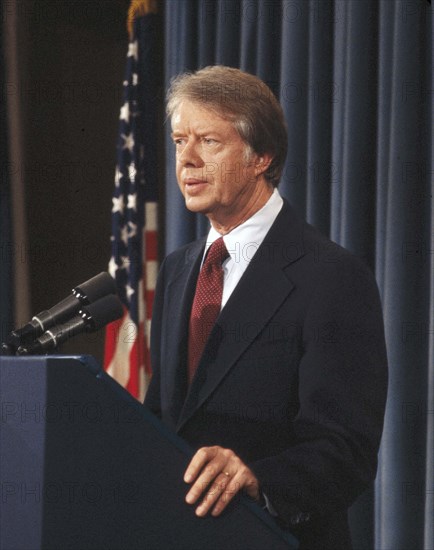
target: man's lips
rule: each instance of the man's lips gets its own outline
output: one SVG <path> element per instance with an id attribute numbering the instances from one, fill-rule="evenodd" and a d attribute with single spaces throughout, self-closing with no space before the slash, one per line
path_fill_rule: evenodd
<path id="1" fill-rule="evenodd" d="M 208 185 L 208 181 L 205 179 L 196 178 L 192 177 L 187 177 L 189 178 L 184 178 L 183 182 L 186 190 L 190 193 L 191 192 L 197 192 L 205 186 Z"/>
<path id="2" fill-rule="evenodd" d="M 185 177 L 183 180 L 186 185 L 193 184 L 204 183 L 208 183 L 206 178 L 190 177 Z"/>

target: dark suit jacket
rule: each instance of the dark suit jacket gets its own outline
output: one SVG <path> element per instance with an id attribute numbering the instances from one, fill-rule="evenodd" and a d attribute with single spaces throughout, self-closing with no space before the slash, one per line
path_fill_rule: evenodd
<path id="1" fill-rule="evenodd" d="M 378 448 L 382 430 L 387 384 L 387 364 L 380 302 L 374 277 L 363 263 L 300 219 L 286 201 L 284 206 L 220 315 L 209 339 L 194 379 L 187 392 L 186 364 L 188 320 L 204 246 L 204 239 L 185 246 L 167 257 L 161 268 L 155 297 L 151 346 L 153 378 L 144 403 L 196 448 L 206 445 L 219 445 L 232 449 L 250 466 L 282 520 L 300 538 L 302 548 L 350 548 L 346 509 L 375 477 Z"/>

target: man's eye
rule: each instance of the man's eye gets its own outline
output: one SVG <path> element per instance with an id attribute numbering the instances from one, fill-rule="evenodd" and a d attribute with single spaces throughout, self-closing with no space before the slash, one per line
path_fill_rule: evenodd
<path id="1" fill-rule="evenodd" d="M 210 138 L 204 138 L 203 140 L 205 144 L 210 145 L 214 144 L 217 142 L 214 139 Z"/>
<path id="2" fill-rule="evenodd" d="M 184 140 L 181 138 L 178 138 L 174 139 L 174 144 L 177 146 L 183 145 L 184 144 Z"/>

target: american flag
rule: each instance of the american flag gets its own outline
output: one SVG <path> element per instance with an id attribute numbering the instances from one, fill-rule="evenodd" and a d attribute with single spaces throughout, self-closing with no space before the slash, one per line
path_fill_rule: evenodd
<path id="1" fill-rule="evenodd" d="M 106 335 L 104 368 L 137 399 L 143 399 L 150 377 L 149 333 L 153 299 L 158 267 L 157 256 L 157 147 L 156 143 L 157 129 L 157 58 L 156 15 L 149 13 L 135 18 L 127 55 L 126 77 L 123 83 L 123 103 L 120 110 L 119 131 L 112 212 L 112 232 L 111 241 L 112 253 L 109 265 L 109 271 L 116 281 L 119 295 L 124 305 L 124 318 L 107 326 Z"/>

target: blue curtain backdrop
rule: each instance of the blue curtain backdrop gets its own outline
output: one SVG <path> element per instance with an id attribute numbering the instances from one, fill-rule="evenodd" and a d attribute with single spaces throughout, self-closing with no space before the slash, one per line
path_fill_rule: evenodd
<path id="1" fill-rule="evenodd" d="M 367 262 L 375 272 L 382 296 L 390 366 L 390 387 L 378 475 L 374 487 L 360 498 L 350 511 L 354 548 L 390 550 L 433 549 L 434 488 L 433 479 L 434 403 L 433 348 L 433 282 L 432 116 L 433 84 L 431 71 L 432 33 L 432 11 L 428 1 L 382 1 L 165 0 L 165 68 L 167 85 L 173 75 L 215 63 L 235 66 L 258 75 L 269 84 L 282 103 L 289 129 L 288 158 L 279 190 L 307 220 Z M 167 127 L 165 205 L 166 253 L 206 232 L 206 220 L 185 210 L 174 173 L 174 154 Z"/>

